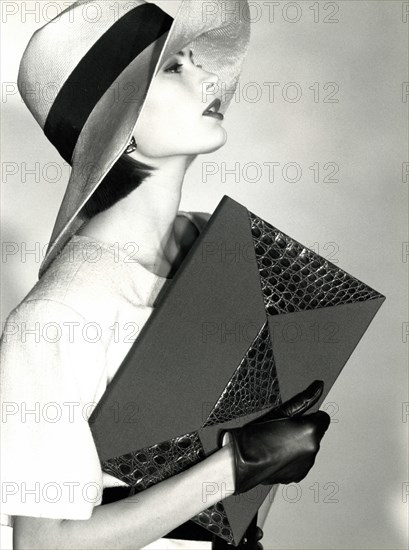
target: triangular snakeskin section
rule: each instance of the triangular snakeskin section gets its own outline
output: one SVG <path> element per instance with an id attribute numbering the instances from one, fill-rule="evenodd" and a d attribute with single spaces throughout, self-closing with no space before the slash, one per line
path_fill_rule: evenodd
<path id="1" fill-rule="evenodd" d="M 272 315 L 358 302 L 383 297 L 379 293 L 333 264 L 280 231 L 253 213 L 248 211 L 266 310 L 268 314 Z"/>
<path id="2" fill-rule="evenodd" d="M 273 406 L 280 405 L 280 394 L 268 322 L 267 320 L 262 326 L 213 408 L 202 427 L 223 423 L 261 410 Z"/>
<path id="3" fill-rule="evenodd" d="M 192 518 L 191 520 L 233 545 L 234 539 L 233 533 L 229 524 L 229 521 L 223 505 L 220 501 L 214 505 L 201 512 Z"/>
<path id="4" fill-rule="evenodd" d="M 157 483 L 175 475 L 202 461 L 206 456 L 197 432 L 192 432 L 149 447 L 104 461 L 101 465 L 103 471 L 123 481 L 133 488 L 133 494 L 138 493 Z M 234 542 L 234 537 L 223 504 L 219 502 L 196 515 L 191 520 L 230 543 Z"/>
<path id="5" fill-rule="evenodd" d="M 189 467 L 201 461 L 205 458 L 204 450 L 197 432 L 192 432 L 146 448 L 104 461 L 101 466 L 103 471 L 123 481 L 135 489 L 135 492 L 140 492 L 157 483 L 175 475 L 185 470 Z"/>

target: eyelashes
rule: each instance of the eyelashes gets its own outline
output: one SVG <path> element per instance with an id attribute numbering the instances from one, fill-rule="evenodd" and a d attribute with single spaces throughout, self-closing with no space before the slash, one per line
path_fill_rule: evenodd
<path id="1" fill-rule="evenodd" d="M 179 74 L 182 72 L 181 70 L 183 66 L 183 63 L 180 63 L 174 62 L 166 68 L 165 67 L 164 72 L 174 73 Z M 192 61 L 193 65 L 198 68 L 202 69 L 203 68 L 202 65 L 196 64 Z"/>
<path id="2" fill-rule="evenodd" d="M 178 63 L 174 63 L 168 67 L 164 69 L 164 72 L 175 73 L 181 73 L 180 68 L 184 67 L 183 66 L 183 64 Z"/>
<path id="3" fill-rule="evenodd" d="M 179 63 L 175 63 L 170 66 L 167 68 L 163 70 L 166 72 L 174 72 L 179 73 L 182 71 L 180 70 L 183 66 L 184 65 Z M 201 65 L 195 65 L 195 67 L 203 69 L 202 68 L 204 67 Z"/>

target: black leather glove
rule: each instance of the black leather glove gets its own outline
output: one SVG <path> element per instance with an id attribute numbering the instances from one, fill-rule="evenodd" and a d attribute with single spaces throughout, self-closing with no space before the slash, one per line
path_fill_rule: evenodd
<path id="1" fill-rule="evenodd" d="M 225 430 L 220 433 L 219 443 L 227 431 L 231 435 L 235 459 L 235 494 L 239 494 L 247 491 L 259 484 L 267 484 L 299 482 L 306 476 L 313 465 L 320 446 L 320 442 L 330 424 L 330 416 L 322 410 L 302 417 L 303 413 L 315 404 L 321 396 L 324 385 L 322 381 L 314 381 L 308 388 L 280 406 L 240 428 Z"/>

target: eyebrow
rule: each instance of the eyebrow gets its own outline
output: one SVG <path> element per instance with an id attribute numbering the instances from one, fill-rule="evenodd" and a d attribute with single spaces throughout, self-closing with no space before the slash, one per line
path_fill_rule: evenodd
<path id="1" fill-rule="evenodd" d="M 176 53 L 176 55 L 178 55 L 182 57 L 185 57 L 185 52 L 182 50 Z M 193 53 L 191 49 L 189 51 L 189 56 L 191 60 L 193 57 Z"/>

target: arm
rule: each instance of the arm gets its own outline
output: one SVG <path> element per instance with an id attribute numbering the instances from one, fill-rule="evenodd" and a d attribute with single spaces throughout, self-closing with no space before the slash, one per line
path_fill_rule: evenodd
<path id="1" fill-rule="evenodd" d="M 162 536 L 223 498 L 224 489 L 234 492 L 232 447 L 221 449 L 200 463 L 177 475 L 123 501 L 99 506 L 80 496 L 91 481 L 101 488 L 103 483 L 100 463 L 83 405 L 97 400 L 96 380 L 106 380 L 105 349 L 102 342 L 91 343 L 84 339 L 62 337 L 51 341 L 30 337 L 22 338 L 20 328 L 25 322 L 27 327 L 42 326 L 51 320 L 61 326 L 69 321 L 77 324 L 81 330 L 83 318 L 66 305 L 45 300 L 22 304 L 14 315 L 8 319 L 9 325 L 0 347 L 1 355 L 2 404 L 6 406 L 7 413 L 2 419 L 1 436 L 2 487 L 6 488 L 1 512 L 14 517 L 13 541 L 15 550 L 26 548 L 99 548 L 140 548 Z M 58 422 L 48 422 L 44 413 L 48 403 L 57 403 L 61 412 Z M 42 489 L 49 483 L 59 486 L 61 495 L 56 501 Z M 207 499 L 204 489 L 207 480 L 220 486 L 220 490 Z M 23 403 L 32 411 L 36 402 L 39 413 L 26 414 L 22 423 Z M 26 490 L 38 486 L 36 493 L 23 497 Z M 75 483 L 75 500 L 67 487 Z M 86 376 L 89 383 L 80 386 L 79 381 Z M 69 408 L 63 407 L 64 402 L 79 405 Z"/>
<path id="2" fill-rule="evenodd" d="M 156 540 L 202 511 L 234 492 L 234 457 L 232 443 L 226 445 L 201 462 L 193 466 L 186 471 L 164 481 L 134 496 L 109 504 L 95 507 L 90 520 L 61 520 L 16 516 L 14 526 L 14 550 L 27 549 L 100 549 L 104 548 L 115 549 L 139 549 Z M 217 487 L 217 491 L 212 490 L 210 496 L 206 491 L 206 481 Z"/>

